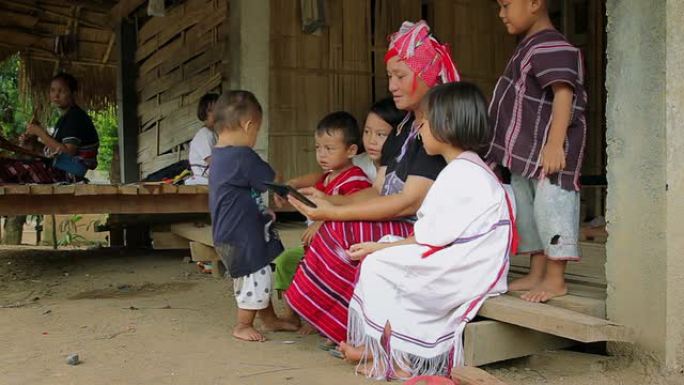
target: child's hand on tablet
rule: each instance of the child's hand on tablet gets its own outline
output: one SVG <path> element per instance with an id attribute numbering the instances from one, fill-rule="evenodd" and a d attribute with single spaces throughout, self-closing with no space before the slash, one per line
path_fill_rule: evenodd
<path id="1" fill-rule="evenodd" d="M 330 210 L 332 209 L 333 205 L 326 201 L 312 196 L 307 196 L 317 207 L 315 208 L 308 206 L 292 196 L 288 194 L 288 202 L 297 210 L 305 216 L 311 220 L 326 220 L 330 215 Z"/>
<path id="2" fill-rule="evenodd" d="M 315 198 L 321 200 L 321 199 L 325 199 L 326 195 L 325 193 L 313 187 L 307 187 L 303 188 L 296 190 L 309 198 Z"/>

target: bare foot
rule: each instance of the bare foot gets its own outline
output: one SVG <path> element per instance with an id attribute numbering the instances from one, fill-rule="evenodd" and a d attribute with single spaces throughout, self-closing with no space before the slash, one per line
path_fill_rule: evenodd
<path id="1" fill-rule="evenodd" d="M 255 342 L 262 342 L 267 341 L 265 337 L 251 325 L 237 323 L 234 327 L 232 333 L 233 337 L 246 341 Z"/>
<path id="2" fill-rule="evenodd" d="M 270 332 L 285 331 L 297 331 L 299 328 L 299 326 L 289 321 L 277 318 L 271 319 L 266 320 L 262 319 L 262 323 L 264 331 Z"/>
<path id="3" fill-rule="evenodd" d="M 542 303 L 556 297 L 562 296 L 567 294 L 567 287 L 564 281 L 560 282 L 554 282 L 546 279 L 537 286 L 520 297 L 522 299 L 529 302 L 538 303 Z"/>
<path id="4" fill-rule="evenodd" d="M 522 291 L 531 290 L 537 286 L 542 282 L 543 277 L 538 276 L 527 275 L 523 277 L 515 280 L 511 282 L 508 286 L 508 291 Z"/>
<path id="5" fill-rule="evenodd" d="M 317 333 L 316 329 L 313 328 L 310 324 L 306 322 L 302 322 L 302 323 L 301 327 L 297 330 L 297 333 L 301 335 L 311 335 Z"/>
<path id="6" fill-rule="evenodd" d="M 337 349 L 343 354 L 345 360 L 351 362 L 355 363 L 360 361 L 364 358 L 365 348 L 364 346 L 356 347 L 350 345 L 342 341 Z M 366 358 L 367 361 L 372 361 L 373 359 L 372 355 L 369 354 Z"/>

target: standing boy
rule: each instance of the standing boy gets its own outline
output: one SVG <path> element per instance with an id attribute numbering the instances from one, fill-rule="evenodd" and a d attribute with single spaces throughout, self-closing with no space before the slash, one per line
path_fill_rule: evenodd
<path id="1" fill-rule="evenodd" d="M 531 302 L 542 302 L 567 293 L 564 275 L 567 262 L 580 260 L 578 245 L 580 171 L 582 164 L 586 135 L 586 114 L 587 98 L 584 88 L 584 72 L 581 52 L 570 44 L 564 36 L 553 27 L 548 14 L 548 0 L 498 0 L 500 8 L 499 14 L 509 33 L 520 37 L 520 42 L 496 86 L 490 108 L 490 113 L 494 134 L 486 160 L 508 167 L 511 172 L 511 184 L 515 194 L 517 210 L 516 220 L 520 236 L 519 251 L 531 254 L 531 267 L 528 275 L 512 282 L 508 288 L 513 291 L 526 291 L 522 298 Z"/>
<path id="2" fill-rule="evenodd" d="M 273 182 L 275 173 L 268 163 L 264 162 L 253 149 L 261 125 L 262 109 L 254 95 L 247 91 L 228 91 L 220 97 L 215 106 L 215 128 L 218 135 L 218 141 L 212 152 L 212 171 L 209 175 L 209 205 L 212 221 L 213 238 L 215 249 L 233 279 L 234 293 L 238 308 L 237 321 L 232 333 L 235 338 L 250 341 L 264 341 L 265 337 L 254 327 L 253 322 L 257 312 L 266 330 L 298 330 L 297 326 L 277 318 L 270 300 L 272 289 L 272 272 L 270 263 L 283 249 L 277 234 L 270 226 L 274 218 L 262 209 L 255 198 L 267 190 L 264 182 Z"/>

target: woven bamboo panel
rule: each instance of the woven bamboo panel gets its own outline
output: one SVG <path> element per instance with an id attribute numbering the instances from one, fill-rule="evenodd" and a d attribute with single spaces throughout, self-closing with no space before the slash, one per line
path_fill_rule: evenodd
<path id="1" fill-rule="evenodd" d="M 363 122 L 372 100 L 372 80 L 370 16 L 370 0 L 332 0 L 327 2 L 328 26 L 313 35 L 302 32 L 300 0 L 272 0 L 271 5 L 271 50 L 269 146 L 269 162 L 279 166 L 279 171 L 288 178 L 318 169 L 313 150 L 313 131 L 318 121 L 327 113 L 338 110 L 347 110 Z"/>
<path id="2" fill-rule="evenodd" d="M 224 70 L 226 38 L 224 25 L 228 19 L 228 0 L 188 0 L 169 9 L 166 16 L 150 18 L 139 26 L 136 59 L 139 70 L 136 86 L 138 94 L 138 112 L 140 131 L 137 157 L 142 177 L 174 162 L 188 157 L 183 145 L 187 143 L 201 126 L 196 117 L 196 106 L 201 96 L 208 92 L 218 91 L 228 75 Z"/>
<path id="3" fill-rule="evenodd" d="M 456 64 L 461 73 L 464 80 L 472 81 L 482 88 L 485 95 L 491 96 L 498 77 L 503 73 L 507 62 L 515 47 L 516 43 L 515 38 L 508 34 L 498 16 L 498 4 L 492 1 L 472 0 L 435 0 L 433 4 L 433 31 L 440 40 L 449 44 Z"/>
<path id="4" fill-rule="evenodd" d="M 373 55 L 375 74 L 374 84 L 375 92 L 375 99 L 377 100 L 389 95 L 387 73 L 384 59 L 387 49 L 390 35 L 398 30 L 403 21 L 410 21 L 414 22 L 421 19 L 421 0 L 376 0 L 374 12 L 375 14 L 375 27 L 373 39 Z"/>

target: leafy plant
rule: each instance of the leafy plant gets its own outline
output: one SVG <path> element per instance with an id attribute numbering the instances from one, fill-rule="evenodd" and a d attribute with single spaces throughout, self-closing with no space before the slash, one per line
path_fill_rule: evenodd
<path id="1" fill-rule="evenodd" d="M 89 114 L 98 132 L 100 144 L 98 156 L 98 170 L 109 172 L 113 156 L 114 148 L 118 140 L 118 129 L 117 112 L 116 107 L 112 105 L 99 111 L 91 111 Z"/>
<path id="2" fill-rule="evenodd" d="M 59 230 L 63 233 L 63 237 L 57 242 L 58 246 L 67 246 L 79 244 L 92 245 L 100 244 L 98 242 L 90 241 L 78 233 L 79 222 L 84 218 L 80 215 L 76 214 L 66 220 L 62 221 L 59 226 Z M 86 230 L 94 229 L 101 224 L 100 220 L 93 220 L 87 225 Z"/>
<path id="3" fill-rule="evenodd" d="M 16 137 L 24 131 L 26 123 L 30 118 L 33 110 L 31 100 L 25 100 L 22 102 L 19 91 L 19 71 L 21 62 L 18 55 L 14 55 L 0 63 L 0 125 L 3 136 L 12 138 Z"/>

